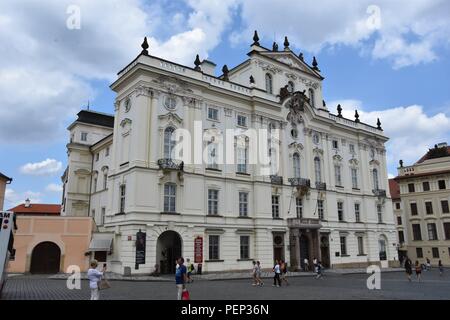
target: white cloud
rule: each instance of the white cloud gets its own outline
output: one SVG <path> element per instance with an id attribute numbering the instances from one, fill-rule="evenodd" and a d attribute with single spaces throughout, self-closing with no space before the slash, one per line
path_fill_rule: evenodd
<path id="1" fill-rule="evenodd" d="M 58 193 L 62 192 L 63 188 L 61 184 L 58 184 L 52 183 L 48 185 L 47 184 L 46 191 Z"/>
<path id="2" fill-rule="evenodd" d="M 140 45 L 144 36 L 148 36 L 150 53 L 179 63 L 192 65 L 197 53 L 203 58 L 207 58 L 208 52 L 220 42 L 220 36 L 231 21 L 231 11 L 235 9 L 237 1 L 191 1 L 172 3 L 165 0 L 154 1 L 134 0 L 123 1 L 119 0 L 67 0 L 38 2 L 31 0 L 18 1 L 0 1 L 0 42 L 5 44 L 0 52 L 0 97 L 2 104 L 0 111 L 0 143 L 46 143 L 65 137 L 65 127 L 77 110 L 95 97 L 96 93 L 92 85 L 93 80 L 113 81 L 119 71 L 141 52 Z M 68 5 L 79 5 L 81 16 L 80 29 L 69 30 L 66 26 Z M 184 14 L 177 7 L 183 7 Z"/>
<path id="3" fill-rule="evenodd" d="M 47 159 L 40 162 L 34 163 L 28 163 L 24 165 L 20 168 L 20 172 L 24 174 L 33 175 L 51 175 L 59 172 L 62 168 L 62 164 L 61 162 L 54 159 Z"/>
<path id="4" fill-rule="evenodd" d="M 345 45 L 360 48 L 362 53 L 369 53 L 374 59 L 388 59 L 392 62 L 394 69 L 433 61 L 437 59 L 436 48 L 450 44 L 450 20 L 448 14 L 450 10 L 450 2 L 443 0 L 399 0 L 395 1 L 387 0 L 380 0 L 375 3 L 371 0 L 351 1 L 342 0 L 302 1 L 278 0 L 275 6 L 271 0 L 247 0 L 242 3 L 242 19 L 245 25 L 244 30 L 235 30 L 231 37 L 232 43 L 243 42 L 248 43 L 252 40 L 249 35 L 256 29 L 269 46 L 272 42 L 275 33 L 279 44 L 286 34 L 289 38 L 291 47 L 316 53 L 324 48 Z M 368 9 L 375 4 L 378 9 L 373 10 Z"/>
<path id="5" fill-rule="evenodd" d="M 24 203 L 26 199 L 30 199 L 31 203 L 42 203 L 42 194 L 39 192 L 28 191 L 22 192 L 18 192 L 13 189 L 9 188 L 6 188 L 5 193 L 5 202 L 4 207 L 8 209 L 12 208 L 16 206 Z"/>
<path id="6" fill-rule="evenodd" d="M 350 100 L 333 101 L 328 104 L 332 108 L 340 103 L 343 109 L 343 116 L 350 119 L 354 119 L 354 112 L 357 108 L 361 121 L 372 125 L 376 124 L 378 118 L 380 119 L 384 132 L 390 139 L 387 144 L 387 153 L 388 163 L 392 168 L 396 168 L 400 159 L 404 160 L 405 165 L 409 165 L 414 163 L 432 147 L 437 143 L 442 142 L 448 142 L 450 135 L 450 117 L 443 113 L 439 113 L 432 115 L 425 114 L 423 106 L 413 105 L 404 107 L 384 108 L 372 111 L 364 111 L 364 106 L 362 102 L 356 99 Z"/>

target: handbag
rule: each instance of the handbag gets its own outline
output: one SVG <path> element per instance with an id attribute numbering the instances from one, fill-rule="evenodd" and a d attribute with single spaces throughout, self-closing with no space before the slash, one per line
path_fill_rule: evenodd
<path id="1" fill-rule="evenodd" d="M 182 300 L 190 300 L 190 296 L 189 291 L 185 288 L 184 290 L 183 288 L 182 295 Z"/>
<path id="2" fill-rule="evenodd" d="M 98 282 L 98 288 L 99 290 L 103 290 L 111 288 L 111 286 L 107 280 L 105 276 L 103 276 L 103 278 L 99 281 Z"/>

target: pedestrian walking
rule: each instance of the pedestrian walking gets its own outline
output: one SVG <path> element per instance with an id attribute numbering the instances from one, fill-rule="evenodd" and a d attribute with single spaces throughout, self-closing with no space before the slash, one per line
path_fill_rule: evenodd
<path id="1" fill-rule="evenodd" d="M 101 280 L 103 276 L 104 272 L 106 272 L 106 263 L 103 267 L 101 272 L 97 270 L 98 264 L 97 260 L 92 260 L 90 264 L 90 268 L 87 275 L 89 280 L 89 284 L 91 293 L 91 297 L 90 300 L 99 300 L 100 296 L 99 295 L 99 291 L 98 284 Z"/>
<path id="2" fill-rule="evenodd" d="M 317 272 L 317 267 L 318 261 L 314 256 L 313 260 L 314 272 Z"/>
<path id="3" fill-rule="evenodd" d="M 405 271 L 407 275 L 408 280 L 411 281 L 412 269 L 412 261 L 408 258 L 410 257 L 406 257 L 405 260 Z"/>
<path id="4" fill-rule="evenodd" d="M 192 283 L 193 281 L 192 277 L 191 277 L 193 272 L 195 268 L 193 263 L 190 262 L 190 259 L 187 259 L 187 283 Z"/>
<path id="5" fill-rule="evenodd" d="M 252 266 L 253 264 L 252 271 L 252 277 L 253 281 L 252 286 L 254 286 L 258 285 L 257 276 L 257 269 L 258 269 L 256 261 L 252 261 Z"/>
<path id="6" fill-rule="evenodd" d="M 419 263 L 420 262 L 416 260 L 415 264 L 415 268 L 416 276 L 419 282 L 421 279 L 421 275 L 422 269 Z"/>
<path id="7" fill-rule="evenodd" d="M 184 259 L 185 258 L 182 257 L 178 258 L 177 263 L 178 268 L 176 269 L 175 278 L 177 290 L 177 300 L 182 300 L 182 296 L 183 292 L 186 288 L 185 283 L 186 285 L 187 279 L 187 270 L 185 265 L 184 264 Z"/>
<path id="8" fill-rule="evenodd" d="M 309 271 L 309 262 L 307 258 L 305 258 L 304 261 L 304 271 L 307 272 Z"/>
<path id="9" fill-rule="evenodd" d="M 441 277 L 443 274 L 444 268 L 443 270 L 443 265 L 441 260 L 440 259 L 438 263 L 439 273 Z"/>
<path id="10" fill-rule="evenodd" d="M 257 261 L 256 264 L 257 266 L 256 279 L 259 286 L 263 286 L 264 284 L 261 278 L 261 266 L 260 261 Z"/>
<path id="11" fill-rule="evenodd" d="M 280 273 L 281 273 L 279 261 L 277 260 L 275 260 L 275 265 L 273 269 L 274 275 L 274 281 L 273 286 L 279 287 L 281 286 Z"/>
<path id="12" fill-rule="evenodd" d="M 429 271 L 431 268 L 431 263 L 429 259 L 430 258 L 426 258 L 426 271 Z"/>
<path id="13" fill-rule="evenodd" d="M 323 267 L 320 261 L 318 261 L 317 264 L 316 272 L 317 274 L 316 279 L 323 278 Z"/>
<path id="14" fill-rule="evenodd" d="M 288 272 L 287 263 L 283 260 L 281 260 L 281 266 L 280 264 L 281 272 L 281 281 L 286 283 L 286 285 L 289 285 L 289 283 L 287 279 L 287 270 Z"/>

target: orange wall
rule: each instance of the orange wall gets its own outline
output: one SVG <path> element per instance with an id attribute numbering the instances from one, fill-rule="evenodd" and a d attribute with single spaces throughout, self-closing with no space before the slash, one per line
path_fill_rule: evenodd
<path id="1" fill-rule="evenodd" d="M 90 243 L 93 226 L 93 222 L 92 218 L 86 217 L 63 217 L 59 216 L 55 217 L 47 216 L 19 216 L 17 218 L 18 229 L 15 234 L 15 238 L 14 247 L 16 250 L 15 260 L 9 263 L 8 272 L 17 273 L 29 272 L 31 263 L 31 259 L 33 248 L 40 243 L 48 241 L 53 242 L 58 245 L 61 251 L 61 257 L 60 272 L 66 272 L 69 265 L 78 265 L 82 271 L 87 271 L 89 262 L 89 257 L 85 257 L 85 253 L 88 249 Z"/>

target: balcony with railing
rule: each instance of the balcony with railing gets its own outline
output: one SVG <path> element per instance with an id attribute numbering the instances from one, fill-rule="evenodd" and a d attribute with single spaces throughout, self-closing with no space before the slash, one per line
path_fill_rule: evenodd
<path id="1" fill-rule="evenodd" d="M 283 185 L 283 177 L 281 176 L 276 175 L 272 175 L 270 176 L 271 184 L 278 185 Z"/>
<path id="2" fill-rule="evenodd" d="M 317 190 L 326 191 L 326 183 L 322 182 L 316 182 L 316 188 Z"/>
<path id="3" fill-rule="evenodd" d="M 319 219 L 305 218 L 289 218 L 288 217 L 287 222 L 289 228 L 312 229 L 320 229 L 322 226 Z"/>
<path id="4" fill-rule="evenodd" d="M 166 170 L 183 171 L 184 167 L 184 162 L 182 161 L 169 158 L 165 158 L 163 159 L 159 159 L 157 163 L 158 165 L 161 170 Z"/>
<path id="5" fill-rule="evenodd" d="M 310 188 L 310 180 L 305 178 L 289 178 L 288 180 L 291 185 L 292 186 L 299 187 Z"/>
<path id="6" fill-rule="evenodd" d="M 386 197 L 386 190 L 380 189 L 373 189 L 372 191 L 374 195 L 380 198 Z"/>

